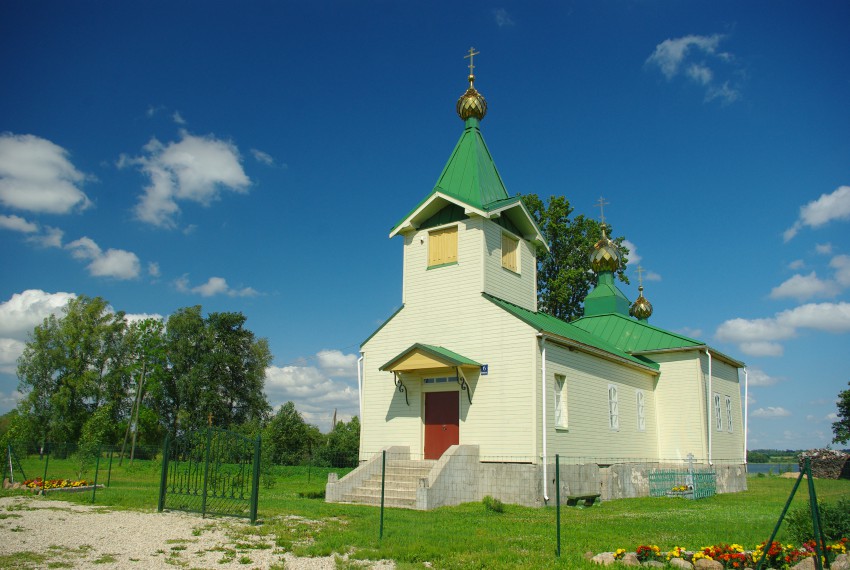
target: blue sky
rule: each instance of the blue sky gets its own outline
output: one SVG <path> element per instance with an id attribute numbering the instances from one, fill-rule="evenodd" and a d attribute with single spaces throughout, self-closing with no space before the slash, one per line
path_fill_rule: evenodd
<path id="1" fill-rule="evenodd" d="M 829 443 L 837 393 L 850 381 L 844 362 L 850 346 L 850 48 L 849 2 L 508 2 L 500 3 L 362 2 L 56 2 L 7 0 L 0 5 L 0 308 L 0 414 L 17 402 L 15 362 L 31 329 L 75 293 L 103 297 L 128 314 L 168 315 L 178 308 L 198 304 L 208 311 L 242 311 L 254 333 L 268 338 L 275 358 L 266 389 L 275 406 L 292 398 L 307 419 L 326 430 L 335 407 L 345 419 L 357 411 L 355 363 L 360 343 L 401 304 L 401 239 L 388 240 L 389 228 L 431 189 L 463 128 L 453 106 L 466 87 L 466 53 L 474 45 L 476 85 L 490 105 L 481 128 L 509 193 L 565 194 L 578 213 L 598 217 L 597 199 L 606 197 L 606 219 L 634 246 L 627 297 L 636 297 L 635 256 L 644 270 L 645 294 L 655 307 L 652 324 L 699 338 L 750 367 L 750 446 L 800 449 Z"/>

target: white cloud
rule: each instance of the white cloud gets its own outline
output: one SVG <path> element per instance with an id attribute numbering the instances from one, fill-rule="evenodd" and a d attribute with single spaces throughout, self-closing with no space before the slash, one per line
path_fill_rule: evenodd
<path id="1" fill-rule="evenodd" d="M 667 39 L 656 46 L 654 52 L 647 58 L 645 65 L 658 68 L 668 81 L 681 74 L 702 87 L 706 90 L 705 101 L 719 99 L 726 103 L 730 103 L 740 98 L 740 93 L 728 80 L 718 85 L 714 80 L 718 70 L 710 67 L 709 60 L 728 66 L 736 61 L 730 53 L 718 51 L 719 44 L 726 36 L 719 34 L 709 36 L 689 35 L 674 39 Z"/>
<path id="2" fill-rule="evenodd" d="M 806 266 L 803 260 L 795 260 L 788 264 L 788 269 L 796 271 L 801 269 Z"/>
<path id="3" fill-rule="evenodd" d="M 91 261 L 87 267 L 91 276 L 102 277 L 110 277 L 123 280 L 133 279 L 139 276 L 141 269 L 139 257 L 134 253 L 124 250 L 110 248 L 104 252 L 92 239 L 85 236 L 67 244 L 65 248 L 71 251 L 72 256 L 77 259 Z"/>
<path id="4" fill-rule="evenodd" d="M 515 22 L 507 11 L 502 8 L 493 10 L 494 18 L 496 23 L 499 28 L 510 27 L 514 26 Z"/>
<path id="5" fill-rule="evenodd" d="M 747 377 L 749 386 L 754 387 L 762 387 L 771 386 L 777 383 L 780 379 L 770 376 L 762 370 L 757 368 L 747 368 Z"/>
<path id="6" fill-rule="evenodd" d="M 127 323 L 132 323 L 148 319 L 153 319 L 161 321 L 166 320 L 163 316 L 157 313 L 150 314 L 146 313 L 137 313 L 135 314 L 125 314 L 124 319 Z"/>
<path id="7" fill-rule="evenodd" d="M 219 198 L 223 189 L 241 193 L 247 192 L 250 182 L 242 167 L 238 148 L 231 143 L 211 136 L 201 137 L 181 131 L 181 140 L 164 145 L 154 138 L 145 146 L 143 156 L 132 158 L 123 155 L 118 162 L 119 168 L 134 163 L 149 179 L 150 183 L 135 208 L 137 219 L 157 226 L 171 228 L 176 226 L 174 218 L 181 210 L 177 202 L 183 200 L 196 202 L 206 206 Z"/>
<path id="8" fill-rule="evenodd" d="M 64 233 L 62 229 L 46 226 L 40 234 L 28 237 L 28 241 L 36 244 L 42 247 L 62 248 Z"/>
<path id="9" fill-rule="evenodd" d="M 20 340 L 26 339 L 28 334 L 47 317 L 52 314 L 59 315 L 70 300 L 77 296 L 73 293 L 62 292 L 50 293 L 35 289 L 30 289 L 22 292 L 13 294 L 10 299 L 0 304 L 0 336 L 14 338 Z"/>
<path id="10" fill-rule="evenodd" d="M 318 426 L 325 431 L 329 429 L 334 410 L 338 410 L 338 419 L 346 421 L 359 413 L 359 400 L 356 385 L 356 368 L 349 367 L 349 361 L 353 358 L 356 364 L 356 356 L 346 355 L 337 350 L 324 350 L 316 355 L 320 366 L 271 366 L 266 369 L 265 392 L 271 405 L 276 408 L 288 401 L 292 401 L 305 420 Z M 334 378 L 333 374 L 341 369 L 334 366 L 344 364 L 351 376 Z"/>
<path id="11" fill-rule="evenodd" d="M 629 251 L 628 258 L 628 262 L 633 265 L 638 263 L 643 259 L 637 252 L 637 246 L 629 240 L 625 239 L 622 241 L 622 245 L 626 247 Z"/>
<path id="12" fill-rule="evenodd" d="M 317 359 L 320 367 L 324 373 L 332 377 L 351 377 L 356 375 L 357 356 L 353 354 L 345 354 L 338 350 L 322 350 L 317 353 Z"/>
<path id="13" fill-rule="evenodd" d="M 833 281 L 819 279 L 813 270 L 810 274 L 804 275 L 796 274 L 772 290 L 769 296 L 774 299 L 785 298 L 794 298 L 800 301 L 804 301 L 814 297 L 833 297 L 840 292 L 840 287 Z"/>
<path id="14" fill-rule="evenodd" d="M 834 412 L 826 415 L 824 419 L 828 421 L 832 421 L 833 422 L 838 420 L 838 414 Z"/>
<path id="15" fill-rule="evenodd" d="M 273 157 L 267 153 L 257 149 L 252 148 L 250 151 L 255 160 L 261 163 L 270 166 L 272 166 L 276 163 Z"/>
<path id="16" fill-rule="evenodd" d="M 7 216 L 5 215 L 0 215 L 0 228 L 23 233 L 34 233 L 38 231 L 38 225 L 18 216 L 12 215 Z"/>
<path id="17" fill-rule="evenodd" d="M 0 373 L 15 374 L 17 366 L 17 360 L 23 352 L 25 347 L 24 342 L 15 339 L 7 338 L 0 338 Z"/>
<path id="18" fill-rule="evenodd" d="M 246 297 L 257 296 L 259 293 L 254 289 L 250 287 L 246 287 L 239 289 L 235 289 L 230 287 L 225 279 L 220 277 L 210 277 L 206 283 L 194 287 L 190 287 L 187 274 L 175 280 L 175 285 L 178 291 L 186 293 L 194 293 L 199 294 L 204 297 L 211 297 L 217 295 L 224 294 L 233 297 Z"/>
<path id="19" fill-rule="evenodd" d="M 850 332 L 850 303 L 839 302 L 837 303 L 810 303 L 778 313 L 772 318 L 750 320 L 739 318 L 726 321 L 718 327 L 715 336 L 720 341 L 737 343 L 744 353 L 755 356 L 778 356 L 782 354 L 782 346 L 776 342 L 795 337 L 798 329 L 804 328 L 837 334 Z"/>
<path id="20" fill-rule="evenodd" d="M 818 228 L 834 220 L 850 220 L 850 186 L 840 186 L 830 194 L 823 194 L 817 199 L 801 206 L 799 216 L 793 225 L 784 232 L 783 236 L 785 242 L 790 241 L 803 227 Z"/>
<path id="21" fill-rule="evenodd" d="M 149 276 L 156 278 L 160 277 L 161 274 L 159 264 L 155 262 L 149 262 L 147 271 Z"/>
<path id="22" fill-rule="evenodd" d="M 172 120 L 177 124 L 181 125 L 185 125 L 186 123 L 185 119 L 182 116 L 179 111 L 175 111 L 172 115 Z"/>
<path id="23" fill-rule="evenodd" d="M 698 328 L 682 327 L 675 332 L 677 332 L 691 338 L 696 339 L 700 338 L 704 332 Z"/>
<path id="24" fill-rule="evenodd" d="M 661 275 L 656 272 L 652 271 L 646 271 L 643 276 L 644 281 L 657 282 L 661 281 L 662 279 Z"/>
<path id="25" fill-rule="evenodd" d="M 815 249 L 816 253 L 823 255 L 829 255 L 833 252 L 833 247 L 831 243 L 828 242 L 823 244 L 816 244 Z"/>
<path id="26" fill-rule="evenodd" d="M 846 255 L 839 255 L 830 260 L 830 267 L 835 270 L 834 278 L 838 284 L 844 287 L 850 287 L 850 256 Z"/>
<path id="27" fill-rule="evenodd" d="M 768 407 L 764 408 L 759 408 L 751 412 L 751 417 L 762 418 L 772 418 L 787 417 L 792 415 L 791 412 L 781 407 Z"/>
<path id="28" fill-rule="evenodd" d="M 0 203 L 15 209 L 56 214 L 66 214 L 76 209 L 83 210 L 91 205 L 90 200 L 79 187 L 86 179 L 86 175 L 77 170 L 68 159 L 68 151 L 48 140 L 32 135 L 18 135 L 7 133 L 0 135 Z"/>

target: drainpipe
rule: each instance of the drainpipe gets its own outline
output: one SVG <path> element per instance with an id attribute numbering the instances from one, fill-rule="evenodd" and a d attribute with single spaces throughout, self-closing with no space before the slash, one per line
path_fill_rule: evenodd
<path id="1" fill-rule="evenodd" d="M 537 334 L 541 341 L 541 379 L 542 401 L 542 451 L 543 473 L 543 498 L 547 503 L 549 499 L 547 492 L 548 477 L 547 464 L 547 430 L 546 413 L 547 409 L 546 392 L 546 338 L 541 334 Z"/>
<path id="2" fill-rule="evenodd" d="M 364 354 L 361 352 L 357 362 L 357 369 L 358 391 L 358 396 L 359 410 L 361 425 L 363 420 L 362 409 L 362 363 L 364 359 Z"/>
<path id="3" fill-rule="evenodd" d="M 712 364 L 712 357 L 709 351 L 706 348 L 705 353 L 708 358 L 708 404 L 707 408 L 708 440 L 708 462 L 709 466 L 713 465 L 712 460 L 712 434 L 713 430 L 712 411 L 714 409 L 713 398 L 713 387 Z"/>
<path id="4" fill-rule="evenodd" d="M 744 379 L 745 383 L 744 390 L 744 423 L 743 427 L 744 443 L 744 464 L 747 464 L 747 446 L 748 424 L 748 371 L 746 367 L 744 367 Z"/>

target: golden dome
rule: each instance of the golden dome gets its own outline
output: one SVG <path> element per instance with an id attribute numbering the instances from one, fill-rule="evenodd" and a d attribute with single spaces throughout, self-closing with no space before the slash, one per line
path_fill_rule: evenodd
<path id="1" fill-rule="evenodd" d="M 639 296 L 629 309 L 629 314 L 634 317 L 640 320 L 646 320 L 652 315 L 653 309 L 651 304 L 643 295 L 644 286 L 640 285 L 639 288 Z"/>
<path id="2" fill-rule="evenodd" d="M 602 238 L 594 244 L 594 249 L 590 256 L 591 266 L 594 272 L 599 273 L 606 272 L 614 272 L 620 268 L 620 253 L 614 242 L 608 238 L 605 232 L 605 223 L 601 224 L 602 232 Z"/>
<path id="3" fill-rule="evenodd" d="M 470 74 L 468 78 L 470 85 L 466 92 L 458 99 L 456 106 L 457 113 L 461 119 L 465 121 L 471 117 L 482 120 L 486 114 L 487 110 L 487 104 L 485 99 L 474 87 L 474 75 Z"/>

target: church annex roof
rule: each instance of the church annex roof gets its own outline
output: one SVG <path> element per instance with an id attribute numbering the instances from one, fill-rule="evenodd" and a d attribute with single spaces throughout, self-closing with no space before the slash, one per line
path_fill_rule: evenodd
<path id="1" fill-rule="evenodd" d="M 645 358 L 634 355 L 581 328 L 552 316 L 544 313 L 530 311 L 486 293 L 482 293 L 483 296 L 498 306 L 535 328 L 540 332 L 553 335 L 572 342 L 567 343 L 577 347 L 584 347 L 591 352 L 600 353 L 606 353 L 609 357 L 641 368 L 648 371 L 655 372 L 659 371 L 659 365 Z"/>

